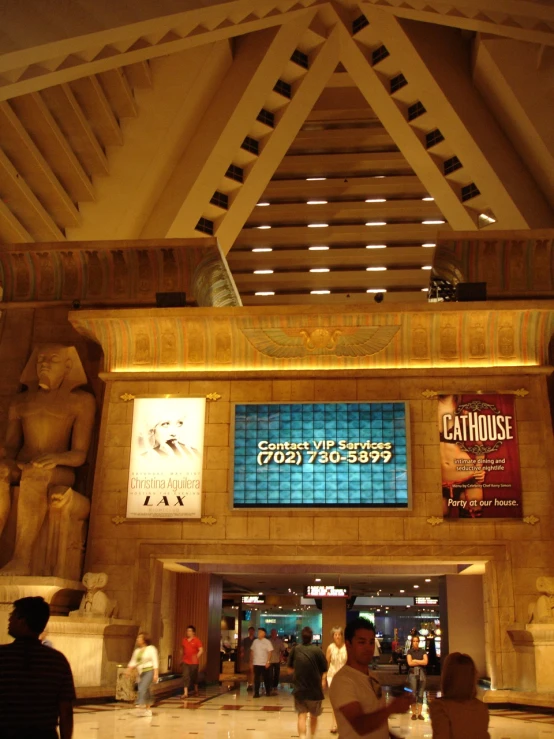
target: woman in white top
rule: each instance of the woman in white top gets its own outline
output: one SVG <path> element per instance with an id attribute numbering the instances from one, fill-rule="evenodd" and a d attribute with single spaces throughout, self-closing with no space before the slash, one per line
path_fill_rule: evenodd
<path id="1" fill-rule="evenodd" d="M 328 687 L 330 687 L 332 682 L 333 676 L 346 664 L 347 658 L 347 653 L 344 638 L 344 633 L 342 627 L 333 627 L 331 631 L 333 642 L 329 644 L 326 653 L 326 657 L 328 665 L 328 671 L 326 677 Z M 335 716 L 332 710 L 332 724 L 331 733 L 336 734 L 338 730 Z"/>
<path id="2" fill-rule="evenodd" d="M 159 666 L 158 651 L 152 643 L 149 634 L 142 632 L 137 635 L 136 646 L 127 668 L 127 673 L 130 674 L 135 668 L 139 674 L 138 687 L 138 691 L 137 708 L 144 710 L 142 715 L 149 716 L 153 715 L 150 709 L 152 702 L 152 698 L 150 688 L 153 681 L 158 683 L 159 675 Z"/>
<path id="3" fill-rule="evenodd" d="M 448 655 L 442 670 L 441 686 L 442 698 L 432 701 L 429 708 L 433 733 L 433 739 L 465 739 L 470 736 L 474 739 L 491 739 L 488 731 L 489 713 L 487 706 L 476 697 L 477 670 L 471 657 L 466 654 L 455 652 Z"/>

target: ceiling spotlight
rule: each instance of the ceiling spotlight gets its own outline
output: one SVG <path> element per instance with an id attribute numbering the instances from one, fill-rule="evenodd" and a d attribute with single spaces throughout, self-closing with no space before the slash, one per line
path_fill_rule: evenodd
<path id="1" fill-rule="evenodd" d="M 255 274 L 273 274 L 274 272 L 273 270 L 269 269 L 265 270 L 256 270 L 252 273 Z"/>
<path id="2" fill-rule="evenodd" d="M 313 273 L 325 273 L 330 271 L 330 269 L 328 268 L 313 268 L 309 270 L 309 271 Z"/>
<path id="3" fill-rule="evenodd" d="M 479 213 L 479 219 L 485 221 L 485 224 L 491 223 L 495 223 L 496 219 L 493 217 L 485 213 L 481 213 L 480 215 Z"/>
<path id="4" fill-rule="evenodd" d="M 427 248 L 431 248 L 436 246 L 436 244 L 434 243 L 426 243 L 422 244 L 422 247 Z"/>
<path id="5" fill-rule="evenodd" d="M 367 288 L 366 293 L 386 293 L 387 291 L 386 289 L 382 288 L 378 288 L 374 289 L 368 289 Z"/>
<path id="6" fill-rule="evenodd" d="M 270 205 L 270 203 L 268 202 L 258 202 L 256 205 L 259 207 L 265 207 Z"/>
<path id="7" fill-rule="evenodd" d="M 312 224 L 308 224 L 308 227 L 311 228 L 325 228 L 329 226 L 329 224 L 325 223 L 316 223 Z"/>
<path id="8" fill-rule="evenodd" d="M 327 290 L 314 290 L 310 291 L 310 294 L 317 295 L 325 295 L 330 294 L 331 291 Z"/>
<path id="9" fill-rule="evenodd" d="M 262 292 L 255 292 L 255 296 L 274 296 L 275 294 L 275 292 L 269 291 L 264 291 Z"/>
<path id="10" fill-rule="evenodd" d="M 328 178 L 324 177 L 310 177 L 306 178 L 306 181 L 324 181 Z"/>
<path id="11" fill-rule="evenodd" d="M 368 203 L 379 203 L 386 202 L 388 201 L 384 198 L 375 198 L 371 199 L 366 199 L 365 202 Z"/>
<path id="12" fill-rule="evenodd" d="M 383 175 L 377 175 L 373 176 L 373 178 L 384 178 L 387 176 Z"/>
<path id="13" fill-rule="evenodd" d="M 402 589 L 398 592 L 403 593 L 406 591 L 403 589 Z"/>
<path id="14" fill-rule="evenodd" d="M 253 247 L 252 252 L 271 252 L 274 250 L 270 247 L 264 247 L 262 248 L 254 248 Z"/>
<path id="15" fill-rule="evenodd" d="M 383 271 L 387 271 L 387 267 L 370 267 L 366 268 L 366 271 L 372 271 L 376 272 Z"/>
<path id="16" fill-rule="evenodd" d="M 321 578 L 315 578 L 315 582 L 321 582 Z"/>
<path id="17" fill-rule="evenodd" d="M 382 221 L 378 221 L 374 222 L 366 222 L 365 225 L 368 226 L 383 226 L 387 225 L 387 223 Z"/>
<path id="18" fill-rule="evenodd" d="M 432 268 L 432 266 L 430 265 L 426 265 L 421 267 L 422 270 L 431 270 Z"/>
<path id="19" fill-rule="evenodd" d="M 429 290 L 429 288 L 422 288 L 421 291 L 426 292 L 430 291 Z"/>
<path id="20" fill-rule="evenodd" d="M 436 225 L 443 224 L 446 222 L 443 220 L 426 220 L 421 222 L 424 225 Z"/>
<path id="21" fill-rule="evenodd" d="M 261 225 L 257 227 L 260 230 L 264 230 L 271 229 L 271 225 Z"/>
<path id="22" fill-rule="evenodd" d="M 319 246 L 311 246 L 307 248 L 310 250 L 329 250 L 329 246 L 321 245 L 317 245 Z"/>
<path id="23" fill-rule="evenodd" d="M 319 205 L 328 204 L 328 201 L 324 200 L 310 200 L 312 201 L 307 201 L 307 204 L 310 205 Z"/>
<path id="24" fill-rule="evenodd" d="M 434 201 L 434 198 L 429 196 L 425 197 L 423 197 L 422 200 L 425 201 L 429 202 L 430 201 Z"/>
<path id="25" fill-rule="evenodd" d="M 431 582 L 431 578 L 427 578 L 426 577 L 425 582 Z"/>
<path id="26" fill-rule="evenodd" d="M 382 249 L 387 248 L 387 245 L 381 244 L 377 244 L 379 245 L 366 245 L 365 249 Z"/>
<path id="27" fill-rule="evenodd" d="M 414 585 L 413 587 L 416 589 L 420 588 L 419 587 L 419 585 Z"/>

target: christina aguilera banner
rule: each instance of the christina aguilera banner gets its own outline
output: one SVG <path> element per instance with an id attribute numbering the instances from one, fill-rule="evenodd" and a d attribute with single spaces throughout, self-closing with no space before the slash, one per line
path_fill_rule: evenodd
<path id="1" fill-rule="evenodd" d="M 443 514 L 445 518 L 518 518 L 522 517 L 521 492 L 521 478 L 513 395 L 473 395 L 446 395 L 438 397 L 438 414 L 442 480 Z"/>
<path id="2" fill-rule="evenodd" d="M 134 400 L 132 433 L 127 505 L 127 518 L 200 518 L 205 414 L 205 398 L 141 398 Z"/>

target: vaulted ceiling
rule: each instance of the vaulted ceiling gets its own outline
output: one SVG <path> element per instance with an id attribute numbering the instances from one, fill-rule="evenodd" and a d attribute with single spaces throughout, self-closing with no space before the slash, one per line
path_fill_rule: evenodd
<path id="1" fill-rule="evenodd" d="M 554 7 L 549 0 L 371 0 L 363 3 L 350 0 L 146 0 L 132 4 L 83 0 L 62 5 L 55 0 L 29 0 L 4 8 L 0 44 L 0 243 L 183 238 L 214 234 L 225 252 L 245 304 L 317 303 L 355 297 L 358 302 L 385 290 L 399 300 L 425 300 L 432 254 L 439 232 L 554 227 Z"/>

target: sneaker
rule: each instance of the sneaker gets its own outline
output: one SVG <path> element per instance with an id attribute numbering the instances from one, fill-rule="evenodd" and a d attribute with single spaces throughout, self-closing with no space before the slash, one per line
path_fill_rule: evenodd
<path id="1" fill-rule="evenodd" d="M 417 718 L 420 720 L 424 721 L 425 720 L 424 716 L 420 714 Z"/>
<path id="2" fill-rule="evenodd" d="M 412 714 L 411 719 L 412 720 L 417 720 L 417 716 L 414 714 Z"/>

